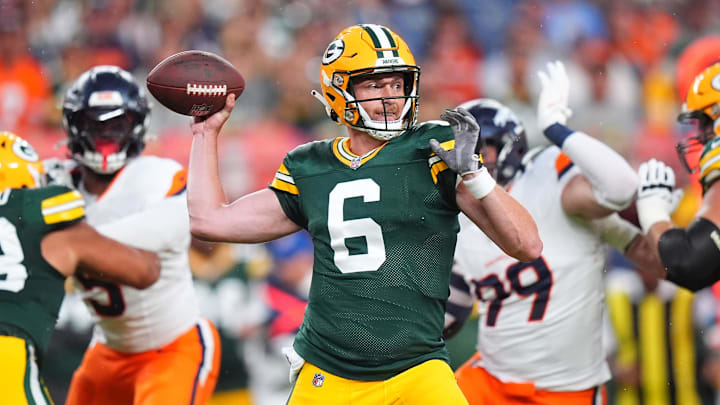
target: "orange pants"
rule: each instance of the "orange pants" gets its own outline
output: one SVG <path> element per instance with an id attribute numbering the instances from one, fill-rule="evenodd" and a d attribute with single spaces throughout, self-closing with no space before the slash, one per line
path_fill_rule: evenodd
<path id="1" fill-rule="evenodd" d="M 72 379 L 66 405 L 163 405 L 169 404 L 188 405 L 200 405 L 206 402 L 213 392 L 219 375 L 220 359 L 220 344 L 218 332 L 209 321 L 203 320 L 169 344 L 159 349 L 138 353 L 121 353 L 99 343 L 88 349 L 79 368 L 75 372 Z"/>
<path id="2" fill-rule="evenodd" d="M 472 357 L 455 372 L 458 384 L 470 405 L 496 405 L 500 404 L 507 405 L 605 405 L 607 400 L 604 387 L 597 387 L 581 391 L 560 392 L 537 390 L 533 383 L 504 383 L 475 363 L 480 360 L 481 354 L 477 353 Z"/>

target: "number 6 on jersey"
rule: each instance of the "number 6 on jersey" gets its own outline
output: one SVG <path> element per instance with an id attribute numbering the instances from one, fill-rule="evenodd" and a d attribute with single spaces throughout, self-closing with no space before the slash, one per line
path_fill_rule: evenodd
<path id="1" fill-rule="evenodd" d="M 343 273 L 350 273 L 370 271 L 375 271 L 387 260 L 381 226 L 370 218 L 364 218 L 349 220 L 344 220 L 344 204 L 346 199 L 362 197 L 364 203 L 380 201 L 380 186 L 371 179 L 360 179 L 349 182 L 338 183 L 329 194 L 328 217 L 328 229 L 331 240 L 331 246 L 334 252 L 334 262 L 337 268 Z M 351 255 L 345 243 L 346 239 L 364 237 L 367 245 L 367 253 Z"/>

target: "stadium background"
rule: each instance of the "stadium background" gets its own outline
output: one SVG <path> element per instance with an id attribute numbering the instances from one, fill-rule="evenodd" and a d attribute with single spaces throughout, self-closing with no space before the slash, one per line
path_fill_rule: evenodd
<path id="1" fill-rule="evenodd" d="M 689 130 L 675 123 L 682 91 L 701 64 L 720 59 L 720 39 L 712 34 L 720 31 L 720 0 L 594 0 L 363 0 L 0 0 L 0 130 L 11 130 L 30 140 L 43 157 L 66 157 L 60 103 L 66 86 L 87 68 L 100 64 L 116 64 L 130 71 L 142 82 L 150 69 L 167 56 L 183 50 L 200 49 L 222 54 L 242 72 L 248 84 L 221 138 L 221 171 L 229 198 L 267 186 L 286 151 L 306 141 L 342 135 L 342 129 L 328 120 L 321 106 L 310 98 L 310 89 L 319 87 L 319 58 L 329 41 L 346 25 L 368 22 L 388 25 L 408 42 L 422 70 L 420 120 L 437 119 L 442 109 L 476 97 L 495 97 L 517 111 L 529 132 L 535 132 L 534 107 L 540 85 L 534 73 L 548 60 L 559 59 L 565 63 L 571 79 L 571 125 L 601 139 L 623 154 L 634 166 L 651 157 L 661 158 L 675 168 L 679 184 L 688 191 L 676 219 L 682 225 L 693 215 L 700 195 L 676 157 L 673 144 Z M 279 312 L 260 297 L 275 278 L 297 287 L 300 298 L 307 274 L 307 262 L 295 261 L 308 245 L 294 239 L 285 246 L 221 247 L 231 253 L 226 261 L 199 260 L 212 285 L 226 273 L 240 274 L 246 289 L 243 308 L 236 308 L 228 318 L 230 339 L 241 342 L 271 327 Z M 146 153 L 170 157 L 186 165 L 191 139 L 187 117 L 176 115 L 154 101 Z M 57 402 L 62 404 L 63 379 L 72 371 L 87 342 L 86 320 L 69 321 L 67 308 L 45 367 L 62 357 L 61 366 L 49 369 L 47 378 Z M 455 367 L 472 351 L 475 321 L 450 343 Z M 247 383 L 247 370 L 258 366 L 248 360 L 247 367 L 223 373 L 238 388 Z M 690 52 L 687 45 L 703 38 L 704 43 Z M 285 261 L 301 270 L 280 270 Z M 208 248 L 197 244 L 196 252 L 208 252 Z M 224 312 L 206 304 L 208 312 Z"/>

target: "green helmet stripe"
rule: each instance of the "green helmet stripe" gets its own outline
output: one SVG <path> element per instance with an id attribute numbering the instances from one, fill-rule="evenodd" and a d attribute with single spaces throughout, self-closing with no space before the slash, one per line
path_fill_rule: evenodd
<path id="1" fill-rule="evenodd" d="M 381 28 L 387 37 L 389 41 L 391 46 L 394 50 L 393 51 L 393 56 L 395 57 L 399 57 L 398 47 L 389 31 L 386 27 L 382 26 Z"/>
<path id="2" fill-rule="evenodd" d="M 374 48 L 378 49 L 382 48 L 379 39 L 371 27 L 367 25 L 362 26 L 365 30 L 370 36 L 373 42 Z M 379 58 L 383 58 L 383 51 L 377 50 L 379 51 L 376 51 L 378 59 Z"/>

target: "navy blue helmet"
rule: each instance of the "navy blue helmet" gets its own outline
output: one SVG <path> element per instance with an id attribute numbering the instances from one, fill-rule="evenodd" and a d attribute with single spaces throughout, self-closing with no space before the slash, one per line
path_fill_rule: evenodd
<path id="1" fill-rule="evenodd" d="M 494 165 L 489 161 L 487 167 L 500 185 L 507 185 L 522 167 L 522 157 L 528 150 L 526 134 L 523 126 L 514 113 L 506 106 L 493 99 L 473 99 L 458 106 L 466 109 L 474 116 L 480 127 L 481 138 L 485 145 L 494 146 L 497 151 L 497 159 Z"/>
<path id="2" fill-rule="evenodd" d="M 130 73 L 116 66 L 97 66 L 83 73 L 66 92 L 63 102 L 63 122 L 69 137 L 68 147 L 75 160 L 97 173 L 104 174 L 115 173 L 123 167 L 127 160 L 140 154 L 145 147 L 145 137 L 150 110 L 149 102 L 142 87 L 137 83 Z"/>

